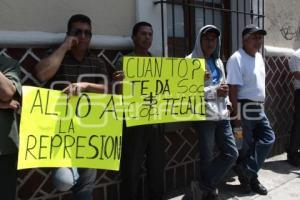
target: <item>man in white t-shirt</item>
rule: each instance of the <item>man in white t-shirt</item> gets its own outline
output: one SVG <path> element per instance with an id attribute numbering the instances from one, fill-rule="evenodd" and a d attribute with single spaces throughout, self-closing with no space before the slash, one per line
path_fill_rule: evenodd
<path id="1" fill-rule="evenodd" d="M 290 144 L 287 151 L 287 160 L 291 165 L 300 167 L 300 155 L 299 151 L 300 147 L 300 99 L 300 49 L 298 49 L 292 56 L 289 62 L 289 66 L 294 78 L 294 104 L 295 108 L 294 119 L 292 128 L 292 132 L 290 138 Z"/>
<path id="2" fill-rule="evenodd" d="M 229 92 L 233 110 L 232 113 L 235 118 L 232 124 L 236 127 L 242 127 L 244 140 L 242 150 L 236 166 L 234 168 L 239 178 L 239 180 L 244 191 L 248 193 L 252 191 L 262 195 L 266 195 L 268 191 L 258 180 L 258 172 L 265 159 L 270 151 L 275 140 L 275 135 L 266 116 L 264 111 L 265 89 L 265 67 L 263 58 L 259 51 L 263 43 L 263 36 L 266 35 L 266 31 L 252 24 L 245 26 L 242 33 L 243 47 L 233 54 L 228 61 L 227 66 L 227 82 L 230 87 Z"/>

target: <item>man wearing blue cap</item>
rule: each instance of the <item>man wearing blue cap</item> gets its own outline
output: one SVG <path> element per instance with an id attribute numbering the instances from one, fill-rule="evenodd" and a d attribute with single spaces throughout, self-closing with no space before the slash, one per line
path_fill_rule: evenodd
<path id="1" fill-rule="evenodd" d="M 245 26 L 242 33 L 243 47 L 234 53 L 229 59 L 227 65 L 227 81 L 230 87 L 229 92 L 230 99 L 232 103 L 233 113 L 235 117 L 234 124 L 235 127 L 242 127 L 244 140 L 243 144 L 243 148 L 236 166 L 235 171 L 238 175 L 239 180 L 246 193 L 253 191 L 262 195 L 266 195 L 268 191 L 258 180 L 258 172 L 265 159 L 270 151 L 275 140 L 275 135 L 266 116 L 264 111 L 265 91 L 265 66 L 263 58 L 259 51 L 263 43 L 263 36 L 267 35 L 266 31 L 252 24 Z M 242 113 L 242 116 L 238 115 Z"/>

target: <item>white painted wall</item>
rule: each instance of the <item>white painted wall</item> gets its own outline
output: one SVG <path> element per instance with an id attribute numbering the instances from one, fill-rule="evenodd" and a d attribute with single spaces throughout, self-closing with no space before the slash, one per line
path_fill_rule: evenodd
<path id="1" fill-rule="evenodd" d="M 162 42 L 161 9 L 160 4 L 154 5 L 154 0 L 64 0 L 28 0 L 24 1 L 20 0 L 2 0 L 0 6 L 0 20 L 2 35 L 10 39 L 4 41 L 4 38 L 0 38 L 0 45 L 17 46 L 41 46 L 61 41 L 67 28 L 67 22 L 70 16 L 74 14 L 80 13 L 88 15 L 92 19 L 93 37 L 92 46 L 101 48 L 101 46 L 114 49 L 119 47 L 131 46 L 129 39 L 134 24 L 139 21 L 145 21 L 149 22 L 153 25 L 154 35 L 153 44 L 150 50 L 154 55 L 162 56 Z M 165 22 L 164 25 L 165 33 L 167 25 L 166 18 L 166 7 L 164 3 Z M 165 34 L 165 49 L 167 49 L 167 38 Z M 20 41 L 25 38 L 29 38 L 29 41 Z M 13 44 L 15 39 L 17 39 L 16 44 Z M 14 35 L 8 35 L 11 31 Z M 53 33 L 59 33 L 58 37 Z M 110 45 L 110 40 L 114 43 Z M 48 39 L 52 41 L 47 42 Z M 34 34 L 31 36 L 32 31 Z M 25 34 L 25 37 L 21 36 Z"/>
<path id="2" fill-rule="evenodd" d="M 94 34 L 103 35 L 112 35 L 123 36 L 121 35 L 129 36 L 132 26 L 135 22 L 136 11 L 135 4 L 136 0 L 50 0 L 2 0 L 0 4 L 0 17 L 1 31 L 33 31 L 56 32 L 66 32 L 66 24 L 70 16 L 74 14 L 80 13 L 88 15 L 92 20 Z"/>
<path id="3" fill-rule="evenodd" d="M 162 51 L 163 53 L 162 46 L 162 42 L 163 42 L 162 38 L 162 34 L 161 13 L 161 5 L 159 4 L 154 4 L 155 0 L 136 0 L 136 21 L 146 21 L 152 24 L 154 33 L 152 46 L 150 50 L 154 55 L 158 56 L 162 56 Z M 164 3 L 163 7 L 164 11 L 164 30 L 165 36 L 164 35 L 165 50 L 165 54 L 167 51 L 167 21 L 166 6 Z"/>
<path id="4" fill-rule="evenodd" d="M 265 0 L 265 28 L 268 33 L 265 39 L 265 44 L 272 46 L 289 48 L 296 49 L 300 48 L 300 14 L 299 16 L 300 0 L 285 0 L 287 1 L 279 0 Z"/>

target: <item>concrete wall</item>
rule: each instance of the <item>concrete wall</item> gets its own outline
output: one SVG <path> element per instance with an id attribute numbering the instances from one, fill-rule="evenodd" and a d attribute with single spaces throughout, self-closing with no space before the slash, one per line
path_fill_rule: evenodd
<path id="1" fill-rule="evenodd" d="M 67 22 L 70 16 L 74 14 L 80 13 L 88 15 L 92 20 L 94 39 L 96 35 L 109 36 L 101 39 L 100 44 L 114 42 L 113 47 L 106 45 L 102 46 L 96 45 L 98 47 L 103 48 L 114 49 L 114 47 L 119 45 L 122 50 L 125 43 L 128 44 L 128 39 L 131 34 L 132 26 L 138 21 L 144 20 L 149 22 L 153 25 L 154 33 L 153 43 L 150 51 L 156 55 L 162 55 L 162 38 L 161 13 L 160 4 L 155 5 L 152 0 L 88 0 L 84 1 L 80 0 L 53 0 L 49 1 L 43 0 L 28 0 L 24 1 L 18 0 L 2 0 L 0 6 L 0 22 L 1 26 L 0 31 L 5 32 L 6 35 L 12 31 L 14 35 L 17 35 L 17 38 L 23 38 L 24 31 L 34 31 L 56 33 L 65 33 L 67 28 Z M 43 37 L 40 45 L 52 38 Z M 123 37 L 118 37 L 116 42 L 114 36 L 126 36 L 123 42 L 121 41 Z M 0 38 L 0 45 L 7 42 L 3 41 L 3 38 Z M 164 37 L 165 47 L 167 47 L 167 38 Z M 35 35 L 29 40 L 31 41 L 35 41 Z M 18 46 L 13 43 L 8 46 Z M 164 27 L 167 27 L 165 20 Z"/>
<path id="2" fill-rule="evenodd" d="M 10 31 L 34 31 L 57 32 L 66 32 L 66 23 L 70 16 L 74 14 L 81 13 L 88 15 L 92 20 L 94 34 L 105 35 L 130 35 L 132 26 L 134 25 L 136 17 L 135 0 L 128 0 L 124 1 L 116 0 L 53 0 L 49 1 L 45 0 L 28 0 L 24 1 L 20 0 L 2 0 L 0 7 L 0 18 L 1 30 Z"/>
<path id="3" fill-rule="evenodd" d="M 300 0 L 289 0 L 285 1 L 279 0 L 265 0 L 265 29 L 267 30 L 268 34 L 265 39 L 265 44 L 271 46 L 291 48 L 295 49 L 300 48 L 300 14 L 299 16 Z"/>

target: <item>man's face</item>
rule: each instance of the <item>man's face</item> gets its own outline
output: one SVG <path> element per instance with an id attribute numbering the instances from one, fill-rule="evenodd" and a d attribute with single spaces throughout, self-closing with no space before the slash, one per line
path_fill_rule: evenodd
<path id="1" fill-rule="evenodd" d="M 137 32 L 132 38 L 135 46 L 142 49 L 147 50 L 151 47 L 153 36 L 153 31 L 151 27 L 147 26 L 141 26 Z"/>
<path id="2" fill-rule="evenodd" d="M 89 47 L 92 35 L 91 31 L 91 27 L 89 24 L 81 22 L 76 22 L 72 24 L 72 27 L 69 34 L 70 36 L 74 36 L 77 37 L 78 41 L 78 44 L 72 48 L 76 49 L 81 50 L 82 50 L 86 51 Z"/>
<path id="3" fill-rule="evenodd" d="M 218 37 L 216 33 L 212 32 L 209 32 L 204 35 L 203 35 L 201 39 L 201 43 L 200 44 L 205 57 L 210 57 L 213 53 L 215 49 L 217 46 Z"/>
<path id="4" fill-rule="evenodd" d="M 244 48 L 249 52 L 254 53 L 258 52 L 261 47 L 263 43 L 264 36 L 262 34 L 256 33 L 252 33 L 254 34 L 251 34 L 244 39 Z"/>

